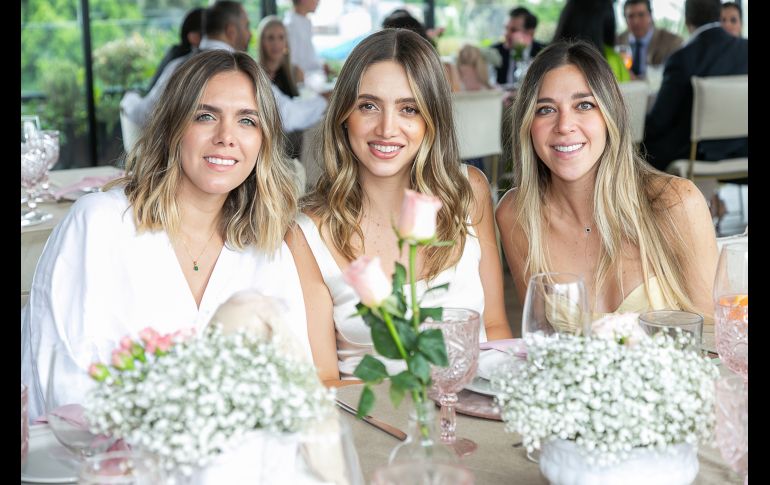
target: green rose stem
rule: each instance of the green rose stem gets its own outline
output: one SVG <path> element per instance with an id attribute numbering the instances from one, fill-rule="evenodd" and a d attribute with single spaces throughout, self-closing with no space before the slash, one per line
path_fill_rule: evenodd
<path id="1" fill-rule="evenodd" d="M 409 243 L 409 272 L 411 296 L 412 314 L 412 321 L 415 332 L 419 333 L 420 315 L 420 307 L 417 299 L 416 282 L 416 268 L 417 244 L 413 243 Z M 424 386 L 422 389 L 422 398 L 421 402 L 427 401 L 427 392 Z"/>

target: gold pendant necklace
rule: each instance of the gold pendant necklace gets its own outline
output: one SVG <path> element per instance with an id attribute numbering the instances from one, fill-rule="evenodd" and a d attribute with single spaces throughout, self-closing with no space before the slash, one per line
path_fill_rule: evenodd
<path id="1" fill-rule="evenodd" d="M 193 261 L 193 268 L 195 272 L 199 271 L 198 261 L 205 251 L 208 245 L 212 239 L 217 229 L 215 229 L 204 246 L 197 258 L 193 257 L 186 244 L 183 236 L 180 238 L 187 253 Z"/>

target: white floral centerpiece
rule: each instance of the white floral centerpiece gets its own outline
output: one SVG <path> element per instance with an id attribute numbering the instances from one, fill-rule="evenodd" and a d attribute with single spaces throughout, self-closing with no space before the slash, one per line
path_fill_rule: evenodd
<path id="1" fill-rule="evenodd" d="M 714 383 L 719 371 L 709 360 L 694 352 L 682 349 L 682 343 L 664 335 L 649 338 L 633 324 L 633 316 L 622 315 L 592 324 L 593 335 L 588 337 L 563 334 L 544 335 L 536 333 L 524 336 L 528 352 L 526 365 L 502 370 L 493 380 L 493 386 L 499 390 L 498 400 L 507 431 L 521 433 L 524 446 L 531 452 L 555 441 L 561 440 L 573 442 L 588 467 L 598 468 L 613 466 L 627 459 L 634 450 L 642 449 L 662 451 L 683 443 L 693 445 L 710 437 L 714 422 Z M 555 481 L 562 483 L 581 483 L 580 480 Z"/>
<path id="2" fill-rule="evenodd" d="M 173 335 L 160 335 L 150 328 L 140 332 L 141 343 L 126 337 L 114 352 L 111 365 L 93 364 L 89 372 L 101 384 L 94 388 L 86 403 L 86 416 L 93 432 L 108 434 L 156 455 L 166 470 L 188 476 L 207 465 L 216 457 L 235 448 L 255 429 L 279 433 L 298 432 L 321 421 L 334 410 L 334 391 L 326 389 L 321 383 L 311 362 L 303 355 L 286 352 L 287 340 L 277 333 L 269 338 L 247 326 L 228 329 L 226 325 L 215 323 L 200 335 L 179 332 Z"/>

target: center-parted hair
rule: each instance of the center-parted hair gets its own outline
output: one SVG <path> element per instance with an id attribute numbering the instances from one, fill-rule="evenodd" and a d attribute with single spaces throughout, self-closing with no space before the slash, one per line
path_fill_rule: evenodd
<path id="1" fill-rule="evenodd" d="M 193 55 L 175 71 L 134 146 L 126 156 L 126 175 L 109 186 L 124 184 L 138 231 L 164 229 L 173 237 L 179 232 L 180 214 L 176 198 L 182 179 L 181 142 L 187 128 L 191 125 L 208 82 L 219 73 L 241 72 L 251 80 L 255 94 L 259 127 L 262 132 L 262 141 L 255 167 L 243 183 L 228 194 L 220 220 L 220 229 L 227 246 L 240 249 L 250 245 L 270 253 L 279 248 L 286 231 L 296 214 L 297 200 L 296 188 L 282 147 L 284 137 L 279 114 L 267 75 L 247 53 L 210 50 Z"/>
<path id="2" fill-rule="evenodd" d="M 401 29 L 384 29 L 369 36 L 354 48 L 341 70 L 323 123 L 322 140 L 323 171 L 313 191 L 303 198 L 301 207 L 319 217 L 321 227 L 327 226 L 333 246 L 350 261 L 363 253 L 363 233 L 359 225 L 365 196 L 359 182 L 359 167 L 343 125 L 357 105 L 360 81 L 368 66 L 384 61 L 393 61 L 403 66 L 418 109 L 426 124 L 426 133 L 411 168 L 411 189 L 438 197 L 443 202 L 437 218 L 437 235 L 440 240 L 450 240 L 458 242 L 454 247 L 425 247 L 425 268 L 429 278 L 457 262 L 463 250 L 472 196 L 470 184 L 460 169 L 459 151 L 454 128 L 451 93 L 438 54 L 428 41 L 412 31 Z M 361 246 L 354 241 L 355 235 Z"/>
<path id="3" fill-rule="evenodd" d="M 673 178 L 655 170 L 640 157 L 632 141 L 628 113 L 615 77 L 601 54 L 585 41 L 552 43 L 535 57 L 524 78 L 513 107 L 513 134 L 514 184 L 517 188 L 514 199 L 515 213 L 509 215 L 529 241 L 523 279 L 532 274 L 556 270 L 549 265 L 544 229 L 546 222 L 545 200 L 551 184 L 551 172 L 536 153 L 532 142 L 531 133 L 538 97 L 545 75 L 554 69 L 571 64 L 581 71 L 596 101 L 607 128 L 605 148 L 599 159 L 593 197 L 593 216 L 601 238 L 599 258 L 595 280 L 596 293 L 601 290 L 612 269 L 618 282 L 622 282 L 622 251 L 624 243 L 631 243 L 639 248 L 645 288 L 649 292 L 647 282 L 652 275 L 656 276 L 670 308 L 694 309 L 685 290 L 687 286 L 682 269 L 690 256 L 670 213 L 670 207 L 676 203 L 661 197 Z"/>

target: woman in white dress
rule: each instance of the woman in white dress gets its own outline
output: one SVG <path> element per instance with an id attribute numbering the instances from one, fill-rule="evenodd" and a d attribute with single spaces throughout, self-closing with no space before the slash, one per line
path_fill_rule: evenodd
<path id="1" fill-rule="evenodd" d="M 61 342 L 69 348 L 79 342 L 88 341 L 97 347 L 102 361 L 108 362 L 111 351 L 125 334 L 135 337 L 142 328 L 151 327 L 163 334 L 194 326 L 200 332 L 219 305 L 237 291 L 250 288 L 285 301 L 288 322 L 310 356 L 301 289 L 293 258 L 282 239 L 297 210 L 296 190 L 283 154 L 280 120 L 269 81 L 250 55 L 214 49 L 194 56 L 175 72 L 149 123 L 126 159 L 126 175 L 101 192 L 80 198 L 51 234 L 37 266 L 28 304 L 22 311 L 22 381 L 31 388 L 30 418 L 41 414 L 48 377 L 48 364 L 53 347 Z M 57 402 L 81 402 L 82 396 L 67 395 L 67 380 L 85 371 L 71 354 L 72 363 L 55 384 Z"/>
<path id="2" fill-rule="evenodd" d="M 387 29 L 368 36 L 354 49 L 341 70 L 323 126 L 323 172 L 314 190 L 301 201 L 302 214 L 297 219 L 298 228 L 286 235 L 297 264 L 307 307 L 309 336 L 315 362 L 322 380 L 331 386 L 352 378 L 353 371 L 365 354 L 373 352 L 370 331 L 360 317 L 352 317 L 358 298 L 352 288 L 343 282 L 342 271 L 359 255 L 379 256 L 386 274 L 392 274 L 397 261 L 407 266 L 407 251 L 399 252 L 392 226 L 397 218 L 406 188 L 437 196 L 442 202 L 437 224 L 438 239 L 456 241 L 454 246 L 421 248 L 417 256 L 418 296 L 428 287 L 450 282 L 448 292 L 429 293 L 423 302 L 427 306 L 465 307 L 478 311 L 483 317 L 482 339 L 511 338 L 504 307 L 501 265 L 496 245 L 491 199 L 487 180 L 479 170 L 461 165 L 453 124 L 450 91 L 436 51 L 428 42 L 412 31 Z M 389 372 L 397 371 L 396 362 L 388 362 Z"/>

